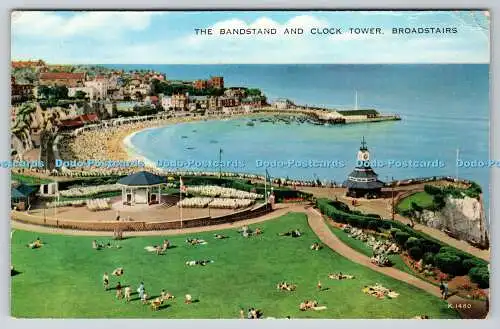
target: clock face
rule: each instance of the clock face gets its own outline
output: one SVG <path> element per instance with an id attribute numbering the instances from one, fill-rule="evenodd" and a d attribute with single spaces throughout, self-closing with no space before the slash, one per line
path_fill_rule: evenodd
<path id="1" fill-rule="evenodd" d="M 369 156 L 368 153 L 364 153 L 363 156 L 363 160 L 368 160 Z"/>

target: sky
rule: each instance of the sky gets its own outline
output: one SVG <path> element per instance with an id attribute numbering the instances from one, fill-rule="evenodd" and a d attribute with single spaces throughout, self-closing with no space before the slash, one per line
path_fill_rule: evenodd
<path id="1" fill-rule="evenodd" d="M 481 11 L 474 12 L 456 11 L 361 11 L 357 12 L 349 11 L 332 12 L 324 11 L 250 11 L 242 12 L 220 11 L 194 12 L 42 11 L 14 11 L 11 15 L 11 60 L 41 59 L 54 64 L 268 64 L 291 63 L 369 64 L 388 63 L 490 63 L 489 13 Z M 235 28 L 276 28 L 276 35 L 221 35 L 218 30 Z M 458 33 L 392 34 L 392 28 L 456 28 Z M 382 34 L 353 34 L 347 30 L 351 28 L 381 28 Z M 320 29 L 340 28 L 343 34 L 310 34 L 312 28 Z M 285 28 L 302 28 L 305 32 L 301 35 L 284 35 Z M 214 35 L 196 35 L 195 28 L 203 29 L 212 28 Z"/>

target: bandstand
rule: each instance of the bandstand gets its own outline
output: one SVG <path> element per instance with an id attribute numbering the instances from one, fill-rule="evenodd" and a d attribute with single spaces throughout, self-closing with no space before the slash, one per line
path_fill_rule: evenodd
<path id="1" fill-rule="evenodd" d="M 116 184 L 122 186 L 122 204 L 126 206 L 131 206 L 143 204 L 150 205 L 159 204 L 161 200 L 161 187 L 167 183 L 165 178 L 146 171 L 142 171 L 137 173 L 136 173 L 120 179 Z"/>

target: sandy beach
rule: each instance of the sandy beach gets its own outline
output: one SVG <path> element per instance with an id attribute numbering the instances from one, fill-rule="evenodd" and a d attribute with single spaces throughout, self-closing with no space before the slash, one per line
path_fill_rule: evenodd
<path id="1" fill-rule="evenodd" d="M 207 120 L 214 120 L 261 116 L 272 115 L 277 113 L 251 113 L 216 116 L 184 117 L 174 118 L 125 124 L 118 126 L 102 129 L 83 132 L 76 137 L 65 139 L 59 146 L 60 153 L 63 160 L 86 160 L 90 159 L 101 160 L 138 160 L 146 162 L 144 158 L 135 151 L 131 145 L 130 141 L 134 134 L 147 129 L 162 127 L 173 124 L 188 122 Z"/>

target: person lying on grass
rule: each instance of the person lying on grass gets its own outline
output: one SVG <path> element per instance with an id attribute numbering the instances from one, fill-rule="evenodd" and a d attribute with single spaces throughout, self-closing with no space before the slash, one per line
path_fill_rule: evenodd
<path id="1" fill-rule="evenodd" d="M 228 236 L 219 234 L 216 234 L 214 235 L 215 239 L 224 239 L 228 238 Z"/>
<path id="2" fill-rule="evenodd" d="M 330 273 L 328 276 L 330 279 L 340 280 L 349 279 L 354 279 L 354 276 L 350 275 L 342 274 L 342 272 L 341 272 L 337 274 Z"/>
<path id="3" fill-rule="evenodd" d="M 287 232 L 283 233 L 279 233 L 280 236 L 288 236 L 295 237 L 299 237 L 303 234 L 297 229 Z"/>
<path id="4" fill-rule="evenodd" d="M 34 249 L 41 248 L 43 245 L 42 241 L 37 237 L 38 238 L 34 241 L 28 244 L 27 247 L 32 248 L 30 249 Z"/>
<path id="5" fill-rule="evenodd" d="M 186 264 L 188 266 L 192 266 L 199 265 L 204 266 L 210 263 L 212 263 L 215 261 L 211 260 L 190 260 L 192 261 L 187 261 Z"/>
<path id="6" fill-rule="evenodd" d="M 305 311 L 310 309 L 317 310 L 322 310 L 327 308 L 324 306 L 318 306 L 318 302 L 314 300 L 315 301 L 311 301 L 307 300 L 301 303 L 300 302 L 299 308 L 301 311 Z"/>
<path id="7" fill-rule="evenodd" d="M 157 298 L 151 301 L 151 307 L 153 311 L 155 311 L 159 310 L 159 307 L 163 304 L 163 300 L 159 299 L 161 298 Z"/>
<path id="8" fill-rule="evenodd" d="M 165 301 L 166 300 L 173 299 L 176 297 L 174 296 L 169 292 L 164 292 L 166 291 L 162 289 L 160 296 L 161 300 Z"/>
<path id="9" fill-rule="evenodd" d="M 206 244 L 206 241 L 202 239 L 192 238 L 194 239 L 189 238 L 187 240 L 186 238 L 186 243 L 193 245 L 204 244 Z"/>
<path id="10" fill-rule="evenodd" d="M 124 271 L 122 267 L 118 267 L 120 268 L 116 268 L 112 273 L 113 276 L 118 276 L 118 277 L 123 275 L 124 273 Z"/>

